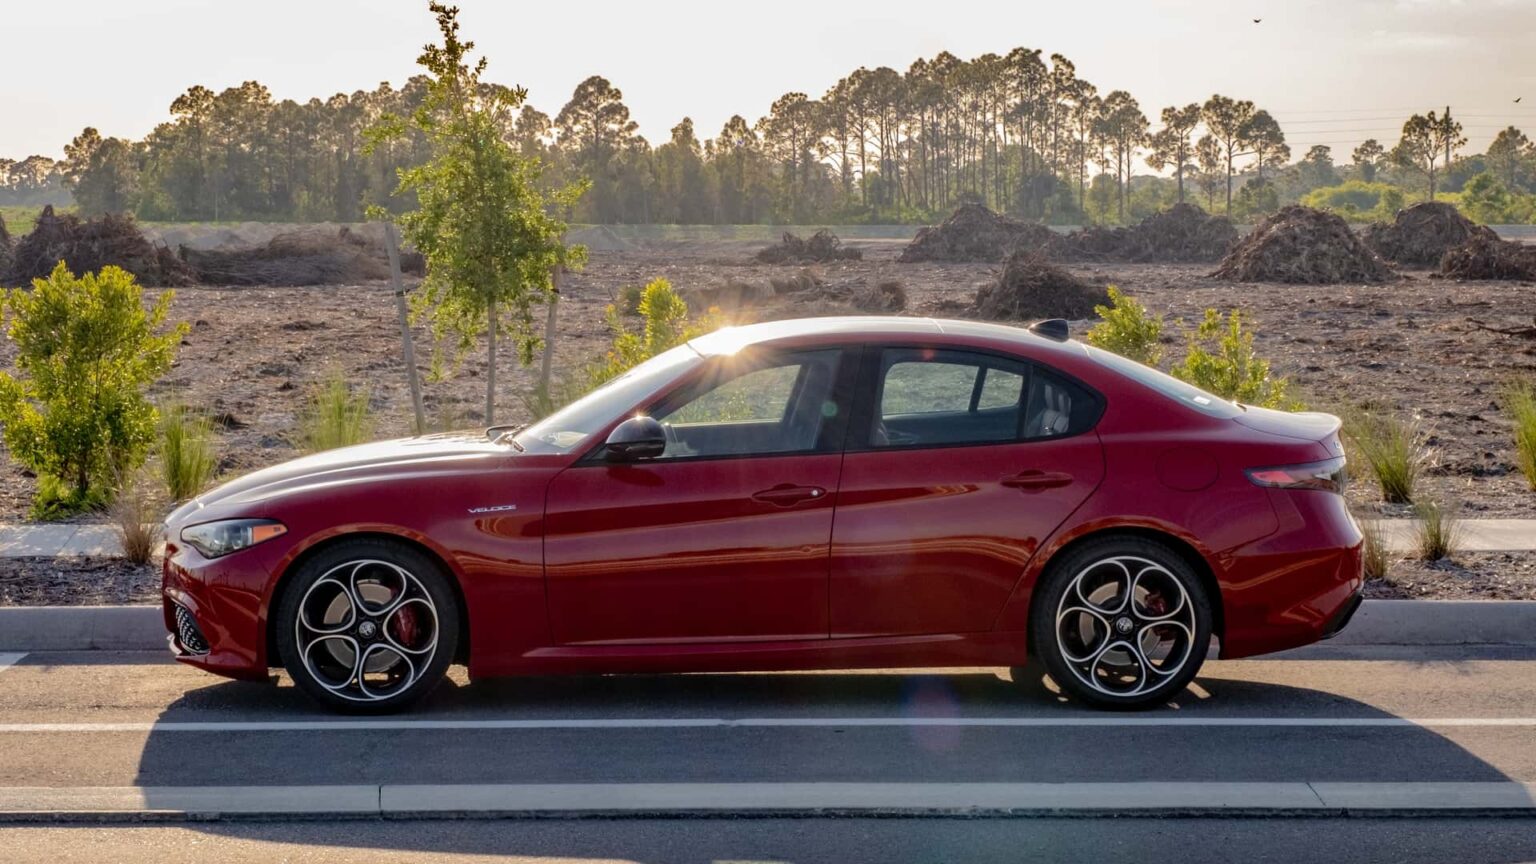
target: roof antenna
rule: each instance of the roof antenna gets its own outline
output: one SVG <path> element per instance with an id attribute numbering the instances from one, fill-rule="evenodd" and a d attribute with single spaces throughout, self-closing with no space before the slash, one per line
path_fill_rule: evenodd
<path id="1" fill-rule="evenodd" d="M 1068 323 L 1065 319 L 1054 318 L 1038 321 L 1028 326 L 1028 331 L 1042 337 L 1060 342 L 1066 342 L 1070 337 Z"/>

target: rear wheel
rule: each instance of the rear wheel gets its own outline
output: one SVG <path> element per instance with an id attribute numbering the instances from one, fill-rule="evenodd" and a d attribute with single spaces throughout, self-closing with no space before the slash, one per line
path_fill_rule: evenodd
<path id="1" fill-rule="evenodd" d="M 1184 689 L 1202 666 L 1211 634 L 1210 601 L 1200 579 L 1183 557 L 1158 542 L 1136 537 L 1115 537 L 1091 542 L 1050 565 L 1043 579 L 1031 619 L 1032 648 L 1054 681 L 1068 695 L 1094 707 L 1135 710 L 1160 704 Z"/>
<path id="2" fill-rule="evenodd" d="M 417 549 L 370 537 L 341 542 L 320 552 L 303 565 L 283 594 L 276 620 L 279 652 L 285 667 L 299 688 L 329 708 L 348 713 L 386 713 L 404 708 L 427 694 L 440 683 L 457 650 L 459 611 L 455 595 L 440 564 Z"/>

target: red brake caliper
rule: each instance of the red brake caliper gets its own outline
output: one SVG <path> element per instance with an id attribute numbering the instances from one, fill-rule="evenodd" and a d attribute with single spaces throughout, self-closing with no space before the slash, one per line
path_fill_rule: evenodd
<path id="1" fill-rule="evenodd" d="M 416 640 L 419 635 L 418 622 L 413 605 L 408 604 L 400 608 L 393 617 L 393 627 L 395 637 L 399 644 L 411 649 L 415 649 Z"/>

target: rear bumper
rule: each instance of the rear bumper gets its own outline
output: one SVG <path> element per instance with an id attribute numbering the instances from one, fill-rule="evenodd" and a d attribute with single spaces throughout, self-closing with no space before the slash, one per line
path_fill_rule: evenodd
<path id="1" fill-rule="evenodd" d="M 1323 639 L 1330 639 L 1346 628 L 1362 604 L 1364 597 L 1363 585 L 1351 598 L 1347 604 L 1338 612 L 1325 629 L 1321 637 Z"/>

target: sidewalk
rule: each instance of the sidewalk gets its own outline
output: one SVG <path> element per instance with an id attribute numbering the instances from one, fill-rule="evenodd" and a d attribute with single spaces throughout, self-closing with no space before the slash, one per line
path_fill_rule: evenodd
<path id="1" fill-rule="evenodd" d="M 110 557 L 120 555 L 120 542 L 115 526 L 99 524 L 0 524 L 0 558 L 35 557 Z M 1460 521 L 1459 549 L 1469 552 L 1507 552 L 1536 551 L 1536 519 L 1480 519 Z M 1414 548 L 1415 520 L 1377 520 L 1387 547 L 1394 552 L 1408 552 Z"/>

